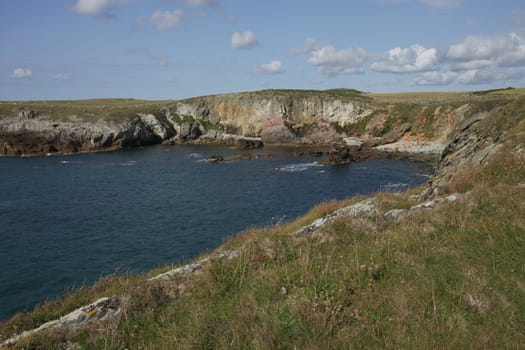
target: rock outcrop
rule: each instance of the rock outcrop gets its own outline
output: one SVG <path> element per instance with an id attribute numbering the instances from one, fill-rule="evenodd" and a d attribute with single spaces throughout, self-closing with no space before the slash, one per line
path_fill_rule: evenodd
<path id="1" fill-rule="evenodd" d="M 21 102 L 17 103 L 7 102 L 0 110 L 0 154 L 12 156 L 100 151 L 152 145 L 161 143 L 170 144 L 193 142 L 231 144 L 242 149 L 262 147 L 263 142 L 270 143 L 328 144 L 341 138 L 333 126 L 343 126 L 355 123 L 371 114 L 373 110 L 371 99 L 332 95 L 321 92 L 273 91 L 206 96 L 178 101 L 148 104 L 135 106 L 125 99 L 116 107 L 105 107 L 102 99 L 96 107 L 82 101 L 73 101 L 65 108 L 62 104 Z"/>
<path id="2" fill-rule="evenodd" d="M 443 153 L 450 154 L 467 144 L 479 144 L 478 140 L 473 140 L 461 134 L 467 133 L 496 109 L 511 102 L 509 98 L 485 104 L 473 97 L 434 103 L 397 103 L 383 102 L 359 93 L 345 94 L 346 89 L 334 94 L 321 91 L 269 90 L 263 91 L 199 97 L 177 101 L 154 102 L 118 101 L 109 100 L 106 107 L 103 100 L 94 102 L 74 101 L 64 104 L 49 102 L 0 102 L 0 155 L 16 156 L 99 151 L 162 144 L 194 143 L 225 144 L 242 149 L 259 148 L 266 144 L 328 145 L 346 143 L 347 148 L 341 147 L 339 154 L 332 152 L 332 163 L 353 161 L 357 151 L 367 155 L 375 152 L 381 154 L 392 153 L 434 157 L 439 160 Z M 491 135 L 483 141 L 489 146 L 499 135 Z"/>

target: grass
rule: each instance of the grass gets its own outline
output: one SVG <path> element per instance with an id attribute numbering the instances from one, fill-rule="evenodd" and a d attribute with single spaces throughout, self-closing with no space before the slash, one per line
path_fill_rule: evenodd
<path id="1" fill-rule="evenodd" d="M 90 100 L 62 101 L 0 101 L 0 116 L 16 116 L 21 111 L 33 111 L 40 115 L 46 115 L 50 120 L 63 121 L 73 120 L 70 118 L 74 116 L 79 120 L 89 122 L 95 122 L 100 119 L 117 122 L 135 117 L 137 113 L 157 113 L 163 107 L 171 105 L 172 101 L 153 101 L 130 99 L 92 99 Z"/>
<path id="2" fill-rule="evenodd" d="M 370 93 L 366 95 L 377 101 L 391 103 L 401 102 L 418 103 L 426 103 L 447 102 L 460 100 L 468 97 L 468 93 L 460 92 L 406 92 L 404 93 Z"/>
<path id="3" fill-rule="evenodd" d="M 458 203 L 445 204 L 433 211 L 413 215 L 396 224 L 388 224 L 379 219 L 339 219 L 313 236 L 293 236 L 290 232 L 342 206 L 362 199 L 357 197 L 349 201 L 324 203 L 296 221 L 281 226 L 251 230 L 231 239 L 224 248 L 243 247 L 237 258 L 213 261 L 201 274 L 193 277 L 179 276 L 170 281 L 148 282 L 142 277 L 114 277 L 76 293 L 75 303 L 80 304 L 99 295 L 114 293 L 127 295 L 128 303 L 117 325 L 101 325 L 63 333 L 43 334 L 17 344 L 18 348 L 53 349 L 60 343 L 76 344 L 81 348 L 121 349 L 126 348 L 162 349 L 179 348 L 251 349 L 286 348 L 325 349 L 354 348 L 436 348 L 465 349 L 521 348 L 525 341 L 525 285 L 523 281 L 525 270 L 525 194 L 515 188 L 525 181 L 525 157 L 507 147 L 485 167 L 466 168 L 463 176 L 471 179 L 471 188 Z M 377 207 L 382 212 L 395 208 L 407 208 L 416 203 L 411 195 L 422 189 L 405 193 L 378 193 Z M 3 325 L 3 335 L 12 322 Z M 54 305 L 62 308 L 69 303 Z"/>
<path id="4" fill-rule="evenodd" d="M 506 144 L 487 163 L 468 166 L 457 172 L 449 184 L 441 189 L 444 194 L 460 192 L 462 196 L 456 203 L 445 203 L 431 211 L 416 213 L 397 223 L 387 223 L 380 215 L 370 219 L 339 219 L 310 236 L 299 236 L 291 234 L 301 227 L 341 207 L 366 198 L 357 197 L 341 202 L 334 201 L 321 204 L 294 221 L 276 226 L 249 230 L 227 241 L 220 249 L 237 248 L 241 253 L 233 259 L 214 260 L 195 276 L 178 276 L 166 281 L 147 282 L 147 278 L 170 268 L 166 267 L 143 276 L 112 276 L 74 292 L 63 299 L 48 302 L 31 313 L 19 315 L 0 325 L 1 338 L 60 316 L 101 296 L 124 295 L 124 309 L 119 319 L 67 332 L 59 331 L 41 334 L 16 344 L 15 348 L 36 349 L 76 348 L 83 349 L 209 349 L 344 349 L 349 348 L 406 349 L 521 349 L 525 343 L 525 211 L 525 100 L 517 99 L 509 103 L 480 106 L 476 112 L 497 107 L 492 116 L 480 122 L 475 128 L 503 134 L 499 142 Z M 418 203 L 414 197 L 423 187 L 400 193 L 376 193 L 376 206 L 380 214 L 396 208 L 407 209 Z"/>

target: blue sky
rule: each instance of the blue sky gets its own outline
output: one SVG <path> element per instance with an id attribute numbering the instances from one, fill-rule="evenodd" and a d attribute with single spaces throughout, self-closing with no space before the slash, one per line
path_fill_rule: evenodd
<path id="1" fill-rule="evenodd" d="M 276 88 L 321 89 L 344 87 L 374 92 L 479 90 L 510 86 L 525 87 L 525 2 L 505 0 L 330 0 L 318 1 L 296 0 L 48 0 L 1 0 L 0 5 L 0 100 L 71 99 L 110 97 L 173 99 L 220 93 Z"/>

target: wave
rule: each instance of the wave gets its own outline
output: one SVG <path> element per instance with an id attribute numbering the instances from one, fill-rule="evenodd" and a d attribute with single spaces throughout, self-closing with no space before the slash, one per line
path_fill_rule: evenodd
<path id="1" fill-rule="evenodd" d="M 60 163 L 63 164 L 80 164 L 83 162 L 81 161 L 73 161 L 65 160 L 61 160 Z"/>
<path id="2" fill-rule="evenodd" d="M 408 188 L 408 184 L 406 183 L 391 183 L 381 186 L 381 190 L 387 192 L 398 192 Z"/>
<path id="3" fill-rule="evenodd" d="M 316 167 L 322 166 L 317 161 L 315 162 L 309 163 L 305 163 L 291 164 L 280 167 L 275 168 L 276 170 L 284 172 L 300 172 L 305 171 L 311 168 Z"/>
<path id="4" fill-rule="evenodd" d="M 197 153 L 192 153 L 187 156 L 187 157 L 191 159 L 200 159 L 204 158 L 203 154 Z"/>
<path id="5" fill-rule="evenodd" d="M 130 161 L 129 161 L 118 163 L 118 165 L 125 166 L 134 166 L 138 163 L 136 162 L 138 161 L 132 160 Z"/>

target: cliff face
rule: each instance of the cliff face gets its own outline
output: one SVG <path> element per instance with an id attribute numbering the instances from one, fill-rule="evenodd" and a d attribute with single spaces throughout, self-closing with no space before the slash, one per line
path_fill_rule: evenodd
<path id="1" fill-rule="evenodd" d="M 0 123 L 0 154 L 9 155 L 33 155 L 59 153 L 72 153 L 86 151 L 108 150 L 131 147 L 153 145 L 175 136 L 176 132 L 172 124 L 164 118 L 146 114 L 137 114 L 135 118 L 118 123 L 101 120 L 93 123 L 74 121 L 50 121 L 46 115 L 37 116 L 20 113 L 17 117 L 9 118 L 4 117 Z"/>
<path id="2" fill-rule="evenodd" d="M 320 92 L 270 91 L 266 92 L 244 93 L 200 97 L 185 100 L 127 106 L 128 100 L 119 101 L 119 106 L 106 107 L 104 100 L 99 101 L 96 108 L 83 101 L 74 101 L 65 106 L 60 103 L 45 102 L 41 103 L 5 103 L 0 110 L 0 155 L 27 155 L 105 150 L 165 143 L 201 142 L 206 143 L 237 143 L 239 138 L 248 137 L 260 138 L 269 143 L 316 143 L 327 144 L 341 139 L 343 135 L 335 130 L 334 126 L 344 127 L 355 124 L 373 113 L 373 100 L 358 96 L 354 97 L 332 95 Z"/>
<path id="3" fill-rule="evenodd" d="M 95 343 L 121 348 L 129 344 L 144 343 L 153 348 L 176 347 L 182 344 L 240 344 L 240 340 L 253 347 L 254 333 L 259 343 L 268 348 L 288 341 L 289 347 L 308 344 L 320 347 L 344 347 L 350 342 L 380 347 L 393 340 L 402 347 L 431 348 L 450 340 L 460 348 L 469 347 L 491 348 L 501 339 L 509 340 L 504 347 L 515 348 L 524 341 L 514 331 L 523 326 L 523 291 L 524 221 L 525 155 L 525 95 L 440 103 L 370 103 L 372 113 L 347 125 L 331 124 L 328 116 L 307 120 L 298 118 L 291 106 L 281 116 L 247 122 L 261 126 L 260 134 L 301 138 L 293 132 L 297 123 L 309 123 L 335 129 L 340 137 L 356 132 L 365 138 L 380 134 L 383 150 L 406 150 L 433 143 L 441 143 L 440 158 L 428 189 L 421 195 L 383 192 L 363 200 L 353 199 L 345 203 L 324 203 L 295 222 L 247 232 L 234 238 L 214 253 L 183 266 L 150 273 L 148 278 L 117 277 L 105 279 L 92 288 L 37 308 L 32 314 L 20 315 L 0 326 L 0 347 L 75 347 L 93 348 Z M 140 113 L 133 120 L 54 123 L 33 113 L 2 121 L 2 132 L 10 137 L 21 131 L 23 137 L 41 132 L 43 140 L 62 142 L 64 137 L 75 137 L 98 147 L 163 140 L 212 138 L 234 127 L 217 110 L 227 102 L 205 98 L 179 102 L 162 109 L 162 113 Z M 281 316 L 298 324 L 296 338 L 283 337 Z M 450 323 L 459 319 L 462 324 L 451 332 Z M 128 329 L 142 329 L 147 325 L 146 332 L 128 333 Z M 232 295 L 239 300 L 237 308 L 232 308 Z M 181 330 L 180 337 L 173 338 L 173 328 Z M 347 144 L 359 145 L 362 141 L 352 138 Z M 319 339 L 320 330 L 329 335 Z M 246 110 L 257 101 L 244 104 Z M 218 309 L 222 322 L 216 322 Z M 261 320 L 268 322 L 260 330 Z"/>
<path id="4" fill-rule="evenodd" d="M 222 125 L 226 129 L 245 136 L 259 136 L 262 132 L 265 125 L 270 120 L 281 117 L 291 126 L 297 126 L 314 124 L 320 121 L 326 121 L 343 126 L 356 123 L 373 112 L 372 101 L 319 94 L 298 94 L 282 92 L 284 93 L 245 93 L 204 97 L 181 101 L 175 104 L 175 112 L 180 115 L 187 115 L 199 120 L 207 121 L 215 125 Z"/>
<path id="5" fill-rule="evenodd" d="M 385 101 L 350 90 L 312 91 L 282 90 L 263 91 L 200 97 L 177 101 L 152 101 L 118 100 L 40 102 L 0 102 L 0 155 L 33 155 L 108 150 L 165 143 L 221 143 L 260 146 L 261 142 L 279 144 L 316 144 L 329 145 L 336 142 L 365 144 L 381 152 L 422 153 L 431 153 L 438 157 L 442 154 L 452 135 L 458 136 L 463 123 L 469 124 L 469 118 L 478 119 L 499 106 L 495 103 L 483 104 L 480 100 L 465 95 L 444 101 Z M 513 99 L 504 99 L 502 104 L 509 103 Z"/>
<path id="6" fill-rule="evenodd" d="M 431 190 L 435 194 L 439 194 L 440 188 L 447 185 L 461 169 L 471 166 L 478 166 L 486 162 L 511 139 L 515 132 L 522 129 L 525 118 L 525 97 L 514 100 L 500 100 L 486 101 L 468 106 L 455 124 L 444 149 L 433 176 Z"/>

